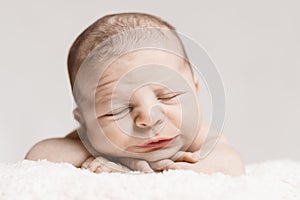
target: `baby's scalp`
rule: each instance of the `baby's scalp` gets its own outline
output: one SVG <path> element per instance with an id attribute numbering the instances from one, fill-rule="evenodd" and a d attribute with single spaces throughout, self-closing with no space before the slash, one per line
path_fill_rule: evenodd
<path id="1" fill-rule="evenodd" d="M 121 56 L 137 50 L 153 48 L 167 51 L 176 54 L 183 58 L 186 58 L 186 53 L 174 28 L 163 21 L 153 16 L 136 13 L 126 13 L 107 16 L 98 20 L 81 34 L 74 43 L 71 48 L 68 61 L 68 67 L 70 75 L 70 80 L 72 84 L 74 97 L 77 104 L 82 113 L 89 109 L 81 103 L 81 99 L 87 99 L 92 102 L 98 85 L 99 79 L 108 66 Z M 94 119 L 90 112 L 86 112 L 87 114 L 81 113 L 87 121 Z M 110 148 L 106 145 L 102 145 L 102 150 L 104 151 Z M 108 138 L 101 138 L 101 141 L 105 141 Z M 96 125 L 91 127 L 91 129 L 95 129 Z M 197 107 L 195 102 L 195 107 Z"/>
<path id="2" fill-rule="evenodd" d="M 68 69 L 71 86 L 72 88 L 75 81 L 76 75 L 82 63 L 93 49 L 98 45 L 114 35 L 119 34 L 127 30 L 149 28 L 166 29 L 174 32 L 174 34 L 178 37 L 175 31 L 175 28 L 165 21 L 155 16 L 143 13 L 121 13 L 115 14 L 107 15 L 99 19 L 83 31 L 76 39 L 72 45 L 69 52 L 68 59 Z M 183 50 L 186 58 L 185 50 L 182 45 Z M 181 41 L 179 38 L 178 42 L 181 43 Z"/>

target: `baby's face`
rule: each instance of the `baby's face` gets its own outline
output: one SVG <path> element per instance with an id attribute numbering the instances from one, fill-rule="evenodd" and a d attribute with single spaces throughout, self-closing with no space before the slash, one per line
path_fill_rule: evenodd
<path id="1" fill-rule="evenodd" d="M 171 150 L 171 153 L 188 146 L 195 137 L 199 130 L 200 115 L 197 94 L 198 84 L 191 72 L 191 70 L 183 58 L 168 52 L 157 50 L 139 50 L 122 56 L 113 62 L 105 71 L 99 81 L 95 96 L 95 109 L 98 123 L 101 128 L 103 133 L 113 146 L 123 151 L 140 155 L 155 152 L 163 152 L 167 149 Z"/>

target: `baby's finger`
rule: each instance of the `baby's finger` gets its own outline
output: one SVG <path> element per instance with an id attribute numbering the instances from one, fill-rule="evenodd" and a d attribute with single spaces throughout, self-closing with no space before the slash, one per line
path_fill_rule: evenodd
<path id="1" fill-rule="evenodd" d="M 154 172 L 152 168 L 150 166 L 148 162 L 144 160 L 129 158 L 119 158 L 119 161 L 123 164 L 127 166 L 133 170 L 140 171 L 146 173 L 150 173 Z"/>
<path id="2" fill-rule="evenodd" d="M 111 169 L 111 172 L 118 172 L 125 173 L 131 171 L 130 169 L 118 163 L 111 162 L 107 162 L 106 164 L 105 162 L 105 166 Z"/>
<path id="3" fill-rule="evenodd" d="M 89 163 L 87 167 L 90 171 L 95 172 L 95 171 L 98 167 L 99 166 L 104 165 L 104 163 L 108 161 L 108 160 L 102 157 L 98 157 L 96 158 Z"/>
<path id="4" fill-rule="evenodd" d="M 170 170 L 183 169 L 187 169 L 186 163 L 182 162 L 178 162 L 173 164 L 172 164 L 165 167 L 164 170 Z"/>
<path id="5" fill-rule="evenodd" d="M 194 163 L 199 161 L 199 159 L 198 152 L 193 152 L 195 153 L 189 152 L 183 152 L 181 151 L 174 155 L 173 158 L 176 162 L 185 162 Z"/>
<path id="6" fill-rule="evenodd" d="M 108 173 L 113 172 L 113 169 L 110 168 L 104 165 L 100 165 L 100 167 L 99 165 L 95 171 L 95 173 L 99 174 L 100 173 L 107 172 Z"/>
<path id="7" fill-rule="evenodd" d="M 83 169 L 87 169 L 89 164 L 96 158 L 93 157 L 89 157 L 83 164 L 82 162 L 81 168 Z"/>
<path id="8" fill-rule="evenodd" d="M 174 163 L 172 160 L 168 159 L 163 159 L 165 160 L 161 160 L 154 162 L 149 162 L 150 165 L 152 169 L 157 170 L 161 170 L 165 169 L 168 165 L 170 165 Z"/>

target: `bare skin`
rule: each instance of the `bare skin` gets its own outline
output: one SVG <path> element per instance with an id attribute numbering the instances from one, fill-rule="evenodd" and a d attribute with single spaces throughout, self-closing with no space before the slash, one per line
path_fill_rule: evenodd
<path id="1" fill-rule="evenodd" d="M 177 159 L 173 164 L 168 163 L 164 164 L 164 163 L 153 164 L 145 162 L 136 162 L 123 160 L 123 162 L 132 169 L 135 169 L 147 173 L 156 172 L 160 172 L 166 170 L 183 169 L 197 171 L 195 172 L 210 174 L 216 172 L 221 172 L 233 176 L 237 176 L 245 174 L 245 168 L 240 156 L 229 144 L 227 140 L 224 136 L 222 136 L 212 152 L 208 156 L 203 159 L 199 159 L 198 155 L 199 151 L 191 152 L 183 152 L 182 156 Z M 91 156 L 82 164 L 81 168 L 88 169 L 96 173 L 107 172 L 127 172 L 131 170 L 120 164 L 116 167 L 116 164 L 102 157 L 95 158 Z M 206 141 L 210 143 L 210 140 Z"/>
<path id="2" fill-rule="evenodd" d="M 60 162 L 68 162 L 76 167 L 80 167 L 85 160 L 92 155 L 87 150 L 83 145 L 76 132 L 77 131 L 73 131 L 64 138 L 52 138 L 43 140 L 34 145 L 27 153 L 25 156 L 25 159 L 32 160 L 46 159 L 51 162 L 59 163 Z"/>
<path id="3" fill-rule="evenodd" d="M 96 173 L 107 172 L 127 172 L 131 170 L 135 170 L 147 173 L 156 172 L 173 169 L 188 169 L 193 171 L 206 173 L 221 172 L 234 176 L 244 174 L 245 172 L 244 166 L 238 154 L 230 145 L 224 136 L 220 137 L 219 141 L 211 153 L 203 159 L 199 159 L 199 149 L 207 142 L 215 141 L 213 137 L 206 140 L 206 135 L 199 131 L 194 141 L 185 152 L 180 151 L 175 154 L 174 159 L 165 159 L 149 162 L 145 160 L 133 158 L 119 158 L 115 162 L 103 157 L 94 158 L 85 148 L 75 130 L 64 138 L 55 138 L 42 141 L 35 145 L 28 153 L 24 159 L 34 160 L 47 158 L 51 162 L 69 162 L 75 166 L 90 170 Z M 139 88 L 132 96 L 132 101 L 137 105 L 130 114 L 134 120 L 128 121 L 128 123 L 135 123 L 132 125 L 142 128 L 150 127 L 155 120 L 150 120 L 152 116 L 148 112 L 156 103 L 167 110 L 164 120 L 168 120 L 166 127 L 159 133 L 163 135 L 170 133 L 174 133 L 180 126 L 180 116 L 177 107 L 175 97 L 169 98 L 157 98 L 153 95 L 157 88 L 153 86 Z M 169 65 L 187 80 L 195 93 L 198 89 L 198 85 L 197 80 L 192 77 L 188 67 L 184 67 L 184 62 L 176 56 L 166 53 L 141 51 L 143 52 L 135 52 L 118 60 L 118 61 L 111 65 L 114 73 L 108 73 L 107 77 L 113 80 L 119 80 L 123 73 L 130 71 L 132 66 L 138 66 L 146 62 L 167 66 Z M 134 148 L 130 148 L 145 142 L 144 139 L 137 139 L 122 133 L 111 118 L 110 110 L 108 106 L 102 107 L 106 104 L 102 102 L 96 105 L 97 114 L 100 116 L 99 121 L 103 129 L 107 131 L 109 139 L 117 146 L 121 149 L 132 151 L 140 151 L 140 149 Z M 112 89 L 117 82 L 108 80 L 111 85 L 106 84 L 106 88 L 100 88 L 95 97 L 101 100 L 105 92 L 112 96 Z M 73 113 L 78 122 L 82 116 L 77 112 Z M 129 150 L 127 144 L 131 145 Z M 184 133 L 191 133 L 187 131 Z"/>
<path id="4" fill-rule="evenodd" d="M 44 140 L 38 143 L 32 147 L 25 157 L 25 159 L 31 160 L 46 159 L 49 161 L 58 163 L 61 162 L 67 162 L 79 168 L 86 169 L 96 173 L 109 172 L 127 172 L 132 171 L 127 166 L 112 162 L 102 157 L 95 158 L 84 147 L 76 131 L 76 130 L 69 134 L 64 138 L 56 138 Z M 224 136 L 222 136 L 212 153 L 208 155 L 205 159 L 201 160 L 195 157 L 196 153 L 190 152 L 186 152 L 183 156 L 176 160 L 175 164 L 167 165 L 166 168 L 154 170 L 145 166 L 145 163 L 134 163 L 135 166 L 130 166 L 139 169 L 145 173 L 160 172 L 164 170 L 182 169 L 186 169 L 209 174 L 215 172 L 222 172 L 222 173 L 234 176 L 245 174 L 245 170 L 244 165 L 239 155 L 228 143 Z"/>
<path id="5" fill-rule="evenodd" d="M 57 138 L 47 139 L 39 142 L 32 147 L 26 155 L 24 159 L 32 160 L 47 159 L 48 161 L 57 163 L 62 162 L 67 162 L 77 167 L 85 168 L 97 173 L 104 172 L 126 172 L 131 171 L 127 166 L 112 162 L 105 158 L 101 157 L 94 158 L 86 149 L 82 143 L 76 131 L 76 130 L 69 134 L 64 138 Z M 125 163 L 132 169 L 144 172 L 154 172 L 149 166 L 147 162 L 143 162 L 135 160 L 124 159 L 119 161 Z M 185 158 L 184 156 L 177 161 L 182 161 L 189 160 L 189 158 Z"/>

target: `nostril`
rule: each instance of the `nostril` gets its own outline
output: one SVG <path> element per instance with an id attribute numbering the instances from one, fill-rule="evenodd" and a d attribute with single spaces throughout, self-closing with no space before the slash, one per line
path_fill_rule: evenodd
<path id="1" fill-rule="evenodd" d="M 148 117 L 144 115 L 139 115 L 134 119 L 134 123 L 137 124 L 135 125 L 141 128 L 146 128 L 150 126 L 151 126 L 151 119 Z"/>
<path id="2" fill-rule="evenodd" d="M 142 127 L 146 127 L 148 125 L 145 123 L 140 123 L 141 128 Z"/>
<path id="3" fill-rule="evenodd" d="M 164 113 L 160 113 L 156 112 L 154 114 L 153 108 L 151 112 L 152 113 L 147 113 L 146 111 L 137 113 L 136 117 L 135 115 L 133 122 L 134 120 L 135 125 L 141 128 L 153 127 L 164 124 L 165 118 L 165 117 Z"/>

